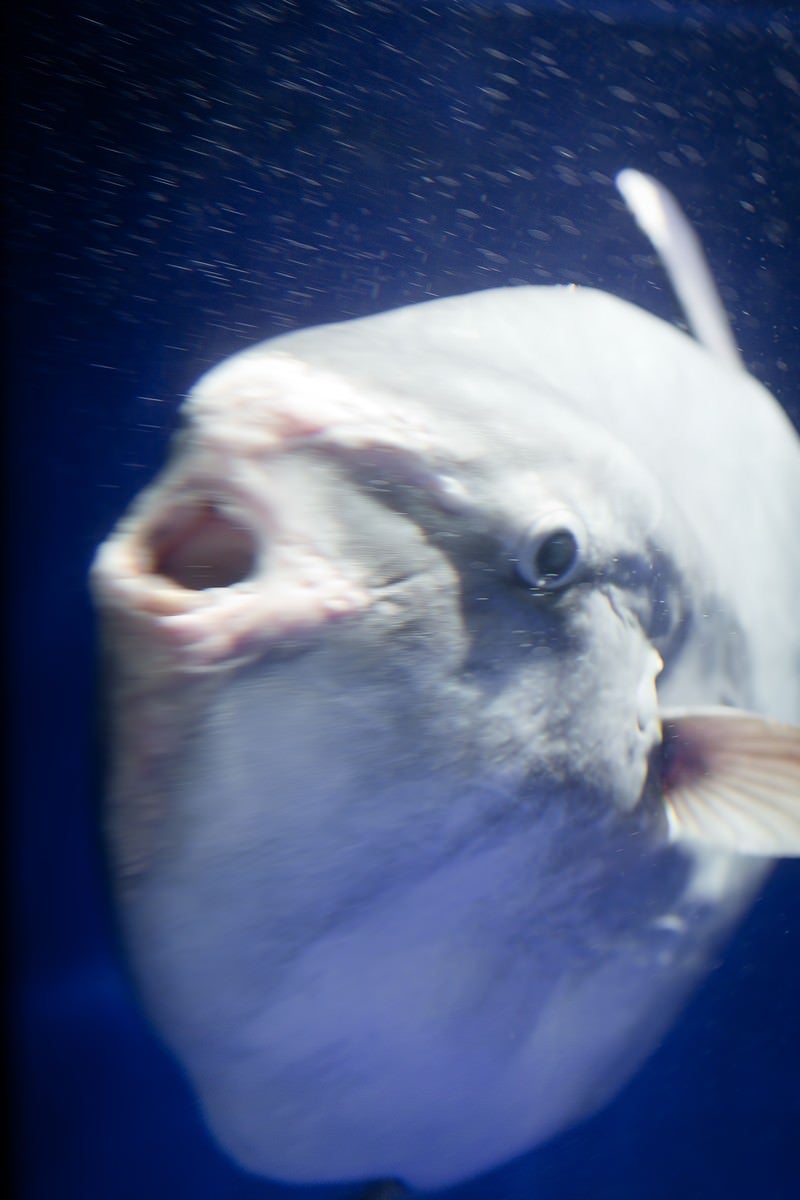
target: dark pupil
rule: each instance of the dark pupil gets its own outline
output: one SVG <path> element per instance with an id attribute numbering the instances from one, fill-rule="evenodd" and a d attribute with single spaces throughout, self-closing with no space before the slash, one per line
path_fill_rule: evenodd
<path id="1" fill-rule="evenodd" d="M 574 563 L 577 551 L 577 547 L 574 535 L 565 529 L 554 533 L 543 543 L 538 552 L 536 559 L 537 574 L 541 579 L 548 580 L 558 579 L 570 569 Z"/>

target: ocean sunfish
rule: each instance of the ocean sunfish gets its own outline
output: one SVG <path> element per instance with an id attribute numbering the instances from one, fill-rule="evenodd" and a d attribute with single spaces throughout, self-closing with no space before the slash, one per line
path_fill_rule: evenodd
<path id="1" fill-rule="evenodd" d="M 775 400 L 742 368 L 699 250 L 673 200 L 648 177 L 625 171 L 619 188 L 664 258 L 701 342 L 612 295 L 580 287 L 513 287 L 442 300 L 278 337 L 222 362 L 195 385 L 170 462 L 100 548 L 91 574 L 109 665 L 110 766 L 108 824 L 122 927 L 146 1010 L 192 1080 L 214 1136 L 247 1169 L 293 1183 L 397 1178 L 422 1189 L 449 1185 L 512 1158 L 588 1114 L 614 1094 L 654 1046 L 778 855 L 800 853 L 800 442 Z"/>

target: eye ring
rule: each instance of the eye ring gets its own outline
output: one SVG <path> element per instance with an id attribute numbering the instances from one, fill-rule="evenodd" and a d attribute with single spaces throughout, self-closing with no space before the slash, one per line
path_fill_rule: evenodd
<path id="1" fill-rule="evenodd" d="M 584 564 L 587 541 L 586 531 L 582 521 L 575 513 L 567 509 L 553 509 L 543 514 L 532 523 L 519 543 L 515 559 L 517 573 L 525 584 L 540 591 L 555 591 L 572 582 Z"/>

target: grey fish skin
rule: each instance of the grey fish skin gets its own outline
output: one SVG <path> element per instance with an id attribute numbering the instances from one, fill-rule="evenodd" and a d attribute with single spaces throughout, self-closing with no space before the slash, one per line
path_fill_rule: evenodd
<path id="1" fill-rule="evenodd" d="M 123 923 L 146 1008 L 194 1083 L 212 1130 L 231 1154 L 250 1169 L 295 1183 L 394 1177 L 426 1189 L 456 1182 L 530 1148 L 601 1105 L 651 1050 L 765 874 L 766 860 L 670 837 L 658 766 L 662 707 L 737 706 L 786 722 L 798 721 L 800 446 L 786 418 L 758 383 L 652 316 L 598 291 L 526 287 L 482 293 L 281 337 L 223 362 L 196 385 L 172 460 L 100 550 L 92 577 L 112 664 L 113 767 L 109 788 L 109 827 Z"/>

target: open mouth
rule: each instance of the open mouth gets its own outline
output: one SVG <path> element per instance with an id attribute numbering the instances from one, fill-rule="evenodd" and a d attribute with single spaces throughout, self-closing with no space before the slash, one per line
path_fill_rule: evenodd
<path id="1" fill-rule="evenodd" d="M 183 589 L 193 591 L 229 587 L 250 577 L 257 567 L 258 545 L 252 530 L 240 515 L 212 499 L 201 499 L 177 508 L 152 527 L 144 542 L 150 559 L 149 572 Z"/>
<path id="2" fill-rule="evenodd" d="M 298 641 L 340 619 L 362 613 L 371 601 L 369 594 L 328 556 L 283 518 L 271 499 L 254 488 L 216 472 L 217 478 L 185 474 L 154 487 L 138 502 L 138 508 L 100 548 L 92 569 L 92 585 L 99 604 L 108 610 L 143 648 L 140 673 L 174 667 L 196 669 L 237 664 Z"/>

